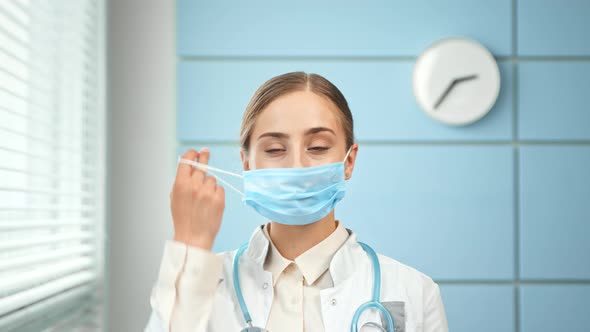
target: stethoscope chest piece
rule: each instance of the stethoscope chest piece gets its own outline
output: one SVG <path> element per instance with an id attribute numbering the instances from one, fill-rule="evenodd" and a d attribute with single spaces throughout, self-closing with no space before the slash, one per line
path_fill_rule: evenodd
<path id="1" fill-rule="evenodd" d="M 375 331 L 376 328 L 379 332 L 388 332 L 385 328 L 378 324 L 373 322 L 368 322 L 361 326 L 360 331 L 360 332 L 364 332 L 366 330 L 365 327 L 370 327 L 371 329 L 371 331 Z"/>
<path id="2" fill-rule="evenodd" d="M 270 332 L 267 330 L 262 328 L 256 327 L 247 327 L 243 329 L 242 328 L 241 332 Z"/>

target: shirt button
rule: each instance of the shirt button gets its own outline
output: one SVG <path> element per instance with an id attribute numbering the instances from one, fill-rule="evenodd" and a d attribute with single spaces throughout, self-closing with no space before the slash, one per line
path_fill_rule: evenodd
<path id="1" fill-rule="evenodd" d="M 267 289 L 268 287 L 268 283 L 266 282 L 264 283 L 263 283 L 262 287 L 263 289 Z"/>
<path id="2" fill-rule="evenodd" d="M 338 303 L 337 302 L 335 298 L 334 297 L 331 301 L 331 305 L 334 306 Z"/>

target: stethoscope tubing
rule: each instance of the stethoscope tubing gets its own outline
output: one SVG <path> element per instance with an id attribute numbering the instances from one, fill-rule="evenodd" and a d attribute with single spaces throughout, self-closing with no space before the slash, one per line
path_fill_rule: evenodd
<path id="1" fill-rule="evenodd" d="M 387 328 L 382 330 L 385 332 L 390 331 L 395 332 L 394 320 L 391 314 L 380 302 L 381 278 L 381 272 L 380 265 L 376 252 L 368 245 L 360 241 L 358 242 L 370 258 L 372 263 L 374 276 L 373 281 L 373 292 L 371 301 L 369 301 L 361 305 L 356 311 L 353 317 L 351 325 L 351 332 L 358 332 L 358 321 L 362 313 L 367 309 L 374 308 L 382 312 L 387 321 Z M 246 323 L 248 327 L 245 330 L 252 327 L 252 319 L 244 299 L 241 289 L 239 277 L 239 261 L 242 255 L 247 248 L 248 243 L 244 243 L 237 251 L 232 262 L 233 284 L 240 308 Z M 264 330 L 259 328 L 257 329 Z"/>

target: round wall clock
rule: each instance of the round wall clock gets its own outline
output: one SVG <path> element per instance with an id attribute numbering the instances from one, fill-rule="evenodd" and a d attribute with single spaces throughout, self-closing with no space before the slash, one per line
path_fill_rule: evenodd
<path id="1" fill-rule="evenodd" d="M 425 50 L 417 59 L 413 72 L 413 91 L 418 104 L 424 112 L 433 118 L 443 123 L 451 125 L 467 125 L 480 119 L 490 111 L 498 96 L 500 88 L 500 76 L 498 66 L 492 54 L 482 45 L 472 40 L 464 38 L 449 38 L 438 41 Z"/>

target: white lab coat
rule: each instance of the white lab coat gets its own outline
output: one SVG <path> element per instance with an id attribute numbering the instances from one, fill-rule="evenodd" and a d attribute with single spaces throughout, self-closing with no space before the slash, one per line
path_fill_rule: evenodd
<path id="1" fill-rule="evenodd" d="M 398 332 L 448 332 L 446 316 L 438 285 L 428 276 L 389 257 L 378 255 L 381 266 L 382 281 L 380 299 L 389 309 L 388 303 L 403 306 L 400 314 L 394 315 Z M 326 332 L 337 332 L 350 331 L 351 320 L 357 308 L 372 298 L 373 268 L 369 257 L 358 243 L 355 234 L 348 230 L 350 234 L 347 240 L 335 254 L 329 268 L 335 286 L 320 291 L 322 316 Z M 254 326 L 265 327 L 273 300 L 273 289 L 262 285 L 272 285 L 272 274 L 262 269 L 269 245 L 261 227 L 257 227 L 250 239 L 248 247 L 242 256 L 239 263 L 240 281 L 244 297 L 252 318 Z M 223 257 L 223 268 L 215 294 L 202 306 L 211 310 L 194 310 L 195 320 L 203 323 L 199 326 L 207 326 L 206 332 L 239 332 L 246 326 L 233 286 L 232 263 L 236 250 L 217 254 Z M 157 310 L 153 310 L 145 330 L 147 332 L 169 332 L 168 327 Z M 382 322 L 379 314 L 374 308 L 366 311 L 359 319 L 359 331 L 379 331 L 370 327 L 360 328 L 366 322 Z"/>

